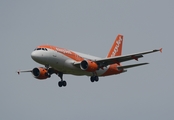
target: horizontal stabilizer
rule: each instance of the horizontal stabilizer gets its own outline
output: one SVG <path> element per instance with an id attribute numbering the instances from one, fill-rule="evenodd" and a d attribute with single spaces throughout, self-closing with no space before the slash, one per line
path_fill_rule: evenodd
<path id="1" fill-rule="evenodd" d="M 150 63 L 140 63 L 138 64 L 134 64 L 130 65 L 122 66 L 117 67 L 118 70 L 121 70 L 129 68 L 135 67 L 148 64 Z"/>

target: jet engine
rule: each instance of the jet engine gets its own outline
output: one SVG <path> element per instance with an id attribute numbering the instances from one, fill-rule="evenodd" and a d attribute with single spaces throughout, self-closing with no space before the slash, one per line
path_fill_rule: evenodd
<path id="1" fill-rule="evenodd" d="M 36 68 L 35 67 L 32 71 L 32 75 L 33 73 L 34 77 L 41 80 L 42 79 L 46 79 L 50 76 L 48 76 L 48 72 L 46 68 L 40 67 Z"/>
<path id="2" fill-rule="evenodd" d="M 83 60 L 80 65 L 80 68 L 83 70 L 90 72 L 95 72 L 98 68 L 98 67 L 97 63 L 90 60 Z"/>

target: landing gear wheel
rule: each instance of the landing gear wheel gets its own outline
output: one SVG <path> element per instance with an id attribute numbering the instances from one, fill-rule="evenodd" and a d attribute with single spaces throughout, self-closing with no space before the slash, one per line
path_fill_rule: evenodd
<path id="1" fill-rule="evenodd" d="M 91 76 L 90 78 L 91 82 L 95 82 L 94 81 L 98 82 L 99 81 L 99 77 L 97 76 Z"/>
<path id="2" fill-rule="evenodd" d="M 96 76 L 94 77 L 96 82 L 100 81 L 99 80 L 98 76 Z"/>
<path id="3" fill-rule="evenodd" d="M 63 80 L 63 73 L 59 72 L 58 76 L 60 77 L 61 81 L 58 82 L 58 86 L 61 87 L 63 86 L 64 88 L 67 84 L 67 82 Z"/>
<path id="4" fill-rule="evenodd" d="M 93 76 L 90 77 L 91 82 L 94 82 L 95 80 Z"/>
<path id="5" fill-rule="evenodd" d="M 67 84 L 67 82 L 66 81 L 62 81 L 62 85 L 65 87 Z"/>
<path id="6" fill-rule="evenodd" d="M 67 85 L 66 81 L 59 81 L 58 84 L 59 87 L 63 87 L 61 86 L 65 87 Z"/>
<path id="7" fill-rule="evenodd" d="M 59 87 L 62 87 L 62 81 L 59 81 L 58 84 Z"/>

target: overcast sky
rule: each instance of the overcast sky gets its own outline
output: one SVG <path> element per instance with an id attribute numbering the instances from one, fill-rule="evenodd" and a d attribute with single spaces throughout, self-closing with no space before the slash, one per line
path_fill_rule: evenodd
<path id="1" fill-rule="evenodd" d="M 0 120 L 62 120 L 153 120 L 174 120 L 174 79 L 173 64 L 174 60 L 173 47 L 174 42 L 173 38 L 174 34 L 174 0 L 126 0 L 74 0 L 70 1 L 62 0 L 0 0 L 0 47 L 1 55 L 0 59 L 1 63 L 0 86 Z M 127 54 L 145 51 L 154 49 L 163 48 L 163 53 L 155 53 L 147 55 L 137 61 L 124 62 L 123 65 L 144 62 L 149 62 L 149 65 L 134 68 L 123 74 L 100 78 L 99 82 L 91 83 L 88 76 L 80 76 L 64 75 L 64 78 L 67 82 L 67 87 L 63 88 L 59 88 L 57 84 L 60 79 L 55 74 L 49 79 L 42 81 L 33 78 L 32 73 L 26 73 L 19 75 L 15 74 L 17 70 L 26 70 L 41 66 L 33 61 L 30 56 L 35 47 L 42 44 L 49 44 L 101 57 L 106 56 L 117 34 L 124 34 L 123 54 Z"/>

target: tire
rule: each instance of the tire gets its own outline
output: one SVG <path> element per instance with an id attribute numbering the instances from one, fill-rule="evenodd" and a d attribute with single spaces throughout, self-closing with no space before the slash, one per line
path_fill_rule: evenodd
<path id="1" fill-rule="evenodd" d="M 62 81 L 62 85 L 65 87 L 67 84 L 67 82 L 66 81 Z"/>
<path id="2" fill-rule="evenodd" d="M 99 77 L 97 76 L 95 76 L 95 81 L 98 82 L 99 81 Z"/>
<path id="3" fill-rule="evenodd" d="M 92 83 L 93 82 L 95 81 L 93 76 L 92 75 L 90 79 Z"/>
<path id="4" fill-rule="evenodd" d="M 60 87 L 62 87 L 62 82 L 60 80 L 58 83 L 59 88 Z"/>

